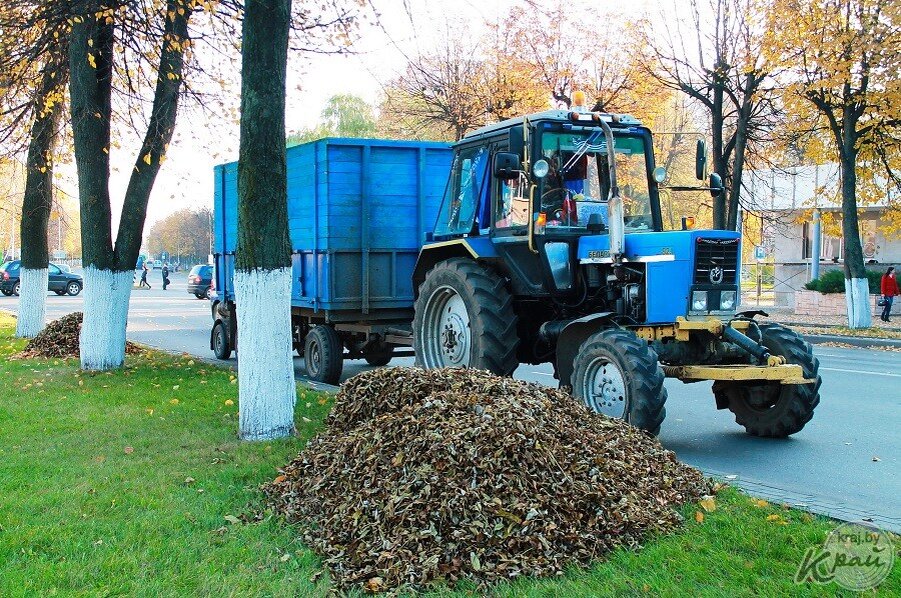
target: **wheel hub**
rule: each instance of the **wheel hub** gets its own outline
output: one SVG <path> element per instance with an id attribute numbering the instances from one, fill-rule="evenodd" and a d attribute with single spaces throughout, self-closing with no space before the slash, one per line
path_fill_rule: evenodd
<path id="1" fill-rule="evenodd" d="M 589 407 L 595 411 L 611 417 L 624 419 L 627 404 L 626 397 L 626 386 L 624 377 L 618 366 L 607 359 L 600 358 L 590 363 L 584 382 L 584 390 L 583 394 Z"/>
<path id="2" fill-rule="evenodd" d="M 305 358 L 309 360 L 309 366 L 308 368 L 314 375 L 319 372 L 321 359 L 320 351 L 318 345 L 314 343 L 312 343 Z"/>
<path id="3" fill-rule="evenodd" d="M 426 367 L 464 367 L 469 365 L 472 346 L 471 327 L 468 313 L 462 297 L 449 287 L 443 287 L 435 292 L 426 309 L 424 336 L 425 362 Z"/>

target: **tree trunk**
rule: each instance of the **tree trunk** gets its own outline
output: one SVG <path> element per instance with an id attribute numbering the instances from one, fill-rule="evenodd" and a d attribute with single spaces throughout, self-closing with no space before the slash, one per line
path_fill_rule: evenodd
<path id="1" fill-rule="evenodd" d="M 16 332 L 17 337 L 34 338 L 43 328 L 45 323 L 49 254 L 47 231 L 53 196 L 53 163 L 52 159 L 61 109 L 61 101 L 54 95 L 60 92 L 64 79 L 61 57 L 52 56 L 44 67 L 34 109 L 35 118 L 32 125 L 26 165 L 27 175 L 22 209 L 21 230 L 22 257 L 20 279 L 20 296 Z"/>
<path id="2" fill-rule="evenodd" d="M 296 397 L 292 353 L 290 303 L 292 279 L 287 217 L 287 191 L 285 135 L 286 62 L 292 0 L 247 0 L 243 25 L 241 125 L 238 177 L 239 207 L 239 235 L 236 259 L 235 285 L 239 347 L 239 434 L 243 440 L 265 440 L 287 436 L 294 432 L 293 414 Z"/>
<path id="3" fill-rule="evenodd" d="M 714 65 L 713 84 L 712 113 L 711 111 L 713 168 L 722 178 L 728 188 L 728 166 L 724 152 L 724 121 L 723 106 L 725 82 L 720 71 L 723 67 L 719 61 Z M 726 210 L 727 194 L 723 192 L 713 199 L 713 229 L 726 229 Z"/>
<path id="4" fill-rule="evenodd" d="M 869 286 L 863 256 L 859 230 L 856 196 L 856 152 L 854 145 L 853 130 L 844 134 L 845 144 L 840 161 L 841 165 L 842 189 L 842 226 L 844 241 L 844 264 L 846 299 L 849 327 L 853 329 L 871 327 L 872 317 L 869 295 Z"/>
<path id="5" fill-rule="evenodd" d="M 746 74 L 741 100 L 741 105 L 737 106 L 738 114 L 734 136 L 734 150 L 732 164 L 731 183 L 728 189 L 729 200 L 727 205 L 726 226 L 728 230 L 736 230 L 741 193 L 741 185 L 747 144 L 748 128 L 753 106 L 753 94 L 758 85 L 756 73 L 752 72 Z"/>
<path id="6" fill-rule="evenodd" d="M 81 212 L 82 251 L 85 276 L 84 318 L 80 341 L 81 366 L 87 370 L 100 370 L 120 367 L 124 361 L 128 305 L 149 195 L 160 167 L 161 159 L 173 133 L 182 78 L 185 43 L 188 38 L 187 23 L 192 11 L 189 0 L 168 0 L 153 104 L 146 134 L 127 188 L 115 246 L 112 240 L 109 182 L 109 154 L 112 84 L 114 69 L 115 24 L 96 14 L 105 7 L 102 2 L 84 0 L 76 4 L 69 53 L 72 80 L 70 86 L 74 146 L 78 175 Z"/>

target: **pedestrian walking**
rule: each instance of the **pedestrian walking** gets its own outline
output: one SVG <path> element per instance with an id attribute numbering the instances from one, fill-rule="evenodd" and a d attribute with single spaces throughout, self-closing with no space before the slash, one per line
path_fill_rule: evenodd
<path id="1" fill-rule="evenodd" d="M 900 294 L 896 276 L 895 266 L 888 268 L 887 272 L 881 277 L 881 287 L 880 291 L 883 296 L 883 310 L 881 316 L 881 321 L 890 322 L 890 316 L 894 297 Z"/>
<path id="2" fill-rule="evenodd" d="M 164 264 L 162 268 L 162 280 L 163 290 L 166 290 L 168 285 L 171 283 L 168 277 L 169 271 L 168 264 Z"/>
<path id="3" fill-rule="evenodd" d="M 149 270 L 145 262 L 142 267 L 142 272 L 139 287 L 146 287 L 149 289 L 153 287 L 148 283 L 147 278 L 148 272 Z"/>

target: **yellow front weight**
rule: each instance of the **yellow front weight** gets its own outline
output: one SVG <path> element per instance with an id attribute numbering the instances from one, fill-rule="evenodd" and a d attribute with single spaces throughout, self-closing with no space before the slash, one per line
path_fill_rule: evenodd
<path id="1" fill-rule="evenodd" d="M 733 381 L 752 381 L 756 380 L 780 382 L 782 384 L 812 384 L 814 380 L 804 378 L 803 370 L 799 364 L 784 364 L 778 365 L 759 366 L 741 365 L 719 365 L 707 366 L 703 365 L 681 366 L 663 366 L 664 373 L 668 377 L 676 378 L 687 381 L 710 380 Z M 780 356 L 776 360 L 783 361 Z"/>

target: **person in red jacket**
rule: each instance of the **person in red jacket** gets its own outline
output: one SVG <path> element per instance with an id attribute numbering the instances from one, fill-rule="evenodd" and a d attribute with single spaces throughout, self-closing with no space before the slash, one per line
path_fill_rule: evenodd
<path id="1" fill-rule="evenodd" d="M 890 322 L 890 314 L 894 297 L 901 294 L 896 278 L 895 267 L 889 267 L 886 273 L 881 277 L 881 294 L 883 295 L 885 304 L 881 315 L 881 319 L 886 322 Z"/>

